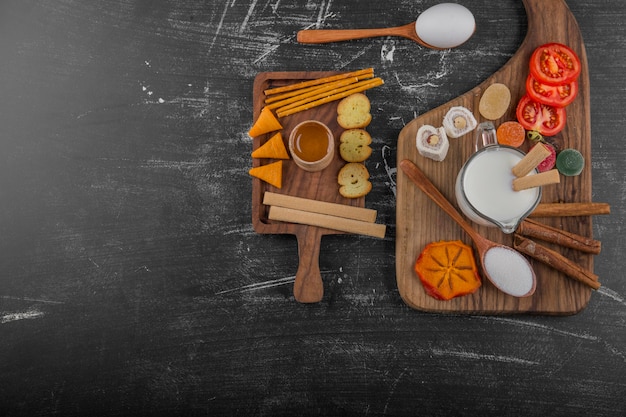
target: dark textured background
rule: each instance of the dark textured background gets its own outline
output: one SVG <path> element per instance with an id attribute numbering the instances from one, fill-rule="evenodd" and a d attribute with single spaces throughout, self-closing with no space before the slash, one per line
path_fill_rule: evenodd
<path id="1" fill-rule="evenodd" d="M 297 45 L 294 32 L 305 27 L 371 27 L 407 24 L 436 1 L 231 0 L 210 1 L 43 1 L 1 0 L 0 5 L 0 415 L 259 415 L 617 416 L 626 412 L 626 292 L 623 227 L 626 193 L 624 158 L 626 35 L 626 2 L 575 0 L 567 2 L 579 22 L 588 52 L 591 96 L 593 200 L 612 204 L 612 215 L 594 217 L 594 236 L 604 244 L 594 263 L 603 285 L 583 311 L 570 317 L 434 315 L 409 309 L 400 299 L 394 279 L 396 139 L 402 127 L 413 118 L 471 89 L 507 62 L 526 34 L 526 15 L 521 1 L 465 1 L 476 16 L 478 31 L 468 43 L 452 51 L 430 51 L 403 39 L 382 38 L 317 46 Z M 366 203 L 389 228 L 385 240 L 350 235 L 323 237 L 320 260 L 326 295 L 320 304 L 300 305 L 291 296 L 297 261 L 295 237 L 255 234 L 251 225 L 250 137 L 252 86 L 255 75 L 263 71 L 350 70 L 373 66 L 387 84 L 372 91 L 374 152 L 368 164 L 375 186 Z"/>

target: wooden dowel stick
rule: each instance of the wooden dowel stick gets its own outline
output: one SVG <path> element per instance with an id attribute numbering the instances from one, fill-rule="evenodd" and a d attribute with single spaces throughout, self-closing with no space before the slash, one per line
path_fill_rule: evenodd
<path id="1" fill-rule="evenodd" d="M 365 91 L 367 90 L 384 84 L 383 80 L 379 78 L 374 78 L 367 83 L 360 86 L 361 87 L 356 87 L 315 101 L 304 104 L 298 107 L 292 108 L 282 112 L 278 108 L 277 112 L 277 116 L 282 118 L 283 117 L 316 107 L 324 104 L 344 98 L 352 94 Z"/>
<path id="2" fill-rule="evenodd" d="M 541 143 L 539 143 L 531 149 L 512 169 L 512 173 L 517 177 L 521 177 L 525 176 L 531 172 L 537 165 L 550 155 L 550 151 Z"/>
<path id="3" fill-rule="evenodd" d="M 361 70 L 339 74 L 333 76 L 323 77 L 316 79 L 301 82 L 280 87 L 276 87 L 264 90 L 264 95 L 271 95 L 281 93 L 315 85 L 323 84 L 324 83 L 338 80 L 343 78 L 347 78 L 356 76 L 360 76 L 369 73 L 373 72 L 373 68 L 368 68 Z"/>
<path id="4" fill-rule="evenodd" d="M 521 191 L 527 189 L 541 186 L 546 185 L 558 183 L 560 182 L 560 177 L 559 173 L 557 169 L 552 169 L 552 170 L 532 175 L 525 176 L 514 179 L 512 183 L 513 189 L 515 191 Z"/>

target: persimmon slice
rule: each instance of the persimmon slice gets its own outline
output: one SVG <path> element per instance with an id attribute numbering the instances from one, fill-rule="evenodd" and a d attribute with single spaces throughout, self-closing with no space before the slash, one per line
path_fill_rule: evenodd
<path id="1" fill-rule="evenodd" d="M 471 247 L 458 240 L 456 241 L 445 241 L 433 242 L 427 245 L 417 259 L 414 268 L 426 292 L 435 299 L 446 300 L 473 293 L 481 286 L 481 279 L 478 273 L 477 265 Z"/>

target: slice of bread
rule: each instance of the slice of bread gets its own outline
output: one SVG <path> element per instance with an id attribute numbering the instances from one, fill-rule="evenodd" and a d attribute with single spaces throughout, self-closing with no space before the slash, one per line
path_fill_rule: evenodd
<path id="1" fill-rule="evenodd" d="M 369 173 L 366 167 L 361 163 L 348 163 L 343 167 L 342 167 L 338 174 L 338 182 L 340 186 L 339 191 L 342 196 L 348 198 L 356 198 L 363 197 L 371 191 L 372 185 L 369 179 Z"/>
<path id="2" fill-rule="evenodd" d="M 250 137 L 256 137 L 261 135 L 267 133 L 279 130 L 283 128 L 282 126 L 276 117 L 268 107 L 264 107 L 259 115 L 259 116 L 251 128 L 248 133 Z"/>
<path id="3" fill-rule="evenodd" d="M 252 152 L 251 156 L 254 158 L 285 159 L 290 159 L 289 155 L 286 149 L 284 142 L 282 138 L 282 134 L 279 132 L 272 136 L 269 140 Z"/>
<path id="4" fill-rule="evenodd" d="M 343 132 L 340 137 L 340 147 L 339 147 L 341 158 L 347 162 L 362 162 L 369 158 L 372 152 L 370 145 L 372 141 L 371 137 L 367 131 L 363 129 L 348 129 Z"/>
<path id="5" fill-rule="evenodd" d="M 282 186 L 282 160 L 280 160 L 275 162 L 257 167 L 254 167 L 249 170 L 249 175 L 260 179 L 280 189 Z"/>
<path id="6" fill-rule="evenodd" d="M 369 125 L 372 119 L 370 112 L 371 105 L 367 95 L 360 93 L 356 93 L 348 96 L 341 100 L 338 105 L 337 110 L 338 117 L 337 118 L 339 125 L 345 129 L 364 128 Z"/>

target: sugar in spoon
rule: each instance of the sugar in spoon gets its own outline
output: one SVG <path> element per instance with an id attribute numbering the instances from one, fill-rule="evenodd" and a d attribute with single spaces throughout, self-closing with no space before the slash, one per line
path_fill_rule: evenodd
<path id="1" fill-rule="evenodd" d="M 458 46 L 467 41 L 473 34 L 476 28 L 474 16 L 468 9 L 461 5 L 453 3 L 441 3 L 427 9 L 413 22 L 406 25 L 388 28 L 360 29 L 312 29 L 302 30 L 297 33 L 298 42 L 308 44 L 316 44 L 384 36 L 397 36 L 410 39 L 425 47 L 436 49 L 446 49 Z"/>
<path id="2" fill-rule="evenodd" d="M 525 257 L 517 251 L 505 245 L 496 243 L 485 238 L 473 229 L 470 225 L 446 198 L 412 161 L 404 159 L 400 163 L 401 169 L 412 181 L 416 185 L 463 229 L 473 241 L 476 247 L 484 273 L 487 277 L 498 289 L 507 294 L 517 297 L 527 297 L 534 293 L 536 286 L 536 278 L 533 268 Z"/>

